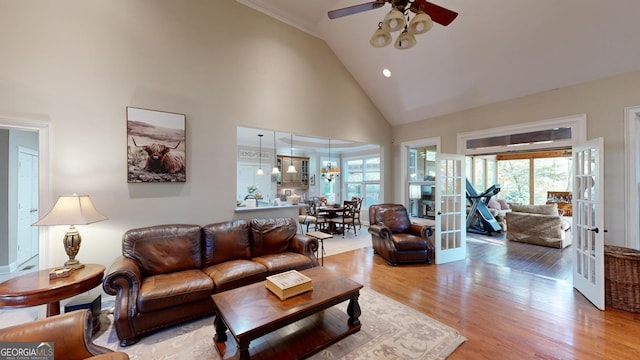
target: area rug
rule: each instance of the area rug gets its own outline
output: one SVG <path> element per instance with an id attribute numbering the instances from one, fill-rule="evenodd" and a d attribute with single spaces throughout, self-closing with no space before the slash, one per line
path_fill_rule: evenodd
<path id="1" fill-rule="evenodd" d="M 309 357 L 313 359 L 445 359 L 467 339 L 453 329 L 411 308 L 369 289 L 362 289 L 359 302 L 362 312 L 361 318 L 362 330 Z M 113 326 L 113 314 L 104 310 L 101 315 L 101 329 L 93 340 L 97 344 L 111 349 L 125 352 L 133 359 L 220 359 L 212 340 L 214 334 L 213 317 L 209 317 L 170 328 L 143 338 L 136 344 L 121 348 Z M 347 302 L 337 306 L 346 313 Z"/>

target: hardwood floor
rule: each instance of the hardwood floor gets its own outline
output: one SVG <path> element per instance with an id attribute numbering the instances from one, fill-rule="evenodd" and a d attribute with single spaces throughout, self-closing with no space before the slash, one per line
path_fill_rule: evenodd
<path id="1" fill-rule="evenodd" d="M 370 247 L 325 257 L 324 266 L 362 283 L 367 287 L 416 309 L 460 331 L 468 340 L 457 349 L 448 359 L 640 359 L 640 315 L 610 308 L 600 312 L 579 293 L 573 289 L 570 281 L 558 280 L 470 258 L 462 261 L 441 265 L 415 265 L 389 266 L 380 256 L 374 256 Z"/>

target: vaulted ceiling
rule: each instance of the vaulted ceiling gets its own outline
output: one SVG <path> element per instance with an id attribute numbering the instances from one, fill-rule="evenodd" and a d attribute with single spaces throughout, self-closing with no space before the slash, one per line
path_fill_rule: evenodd
<path id="1" fill-rule="evenodd" d="M 327 11 L 366 2 L 372 0 L 237 0 L 237 1 L 324 40 L 345 66 L 391 124 L 395 125 L 413 122 L 474 107 L 634 71 L 640 70 L 640 47 L 637 39 L 640 32 L 640 0 L 434 0 L 436 4 L 460 13 L 447 28 L 435 23 L 432 31 L 416 36 L 417 46 L 407 50 L 397 50 L 391 45 L 384 48 L 374 48 L 369 43 L 371 36 L 390 8 L 389 3 L 377 9 L 333 20 L 328 19 Z M 383 68 L 391 69 L 391 78 L 382 77 Z"/>

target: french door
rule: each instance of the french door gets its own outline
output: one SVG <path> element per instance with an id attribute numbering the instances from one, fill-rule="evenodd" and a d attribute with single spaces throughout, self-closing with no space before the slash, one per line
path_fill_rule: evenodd
<path id="1" fill-rule="evenodd" d="M 435 248 L 436 264 L 440 264 L 466 259 L 466 220 L 465 173 L 464 169 L 465 161 L 464 155 L 444 154 L 438 153 L 436 157 L 436 187 L 435 196 L 436 228 L 434 244 Z"/>
<path id="2" fill-rule="evenodd" d="M 573 286 L 600 310 L 605 310 L 604 290 L 604 224 L 602 211 L 603 207 L 603 138 L 598 138 L 573 148 L 574 178 L 574 185 L 572 198 L 573 206 L 573 226 L 572 230 L 573 236 L 572 246 L 573 258 Z"/>

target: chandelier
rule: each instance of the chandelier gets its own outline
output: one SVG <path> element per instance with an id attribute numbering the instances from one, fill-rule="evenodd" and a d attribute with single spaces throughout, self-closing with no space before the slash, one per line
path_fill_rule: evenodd
<path id="1" fill-rule="evenodd" d="M 330 138 L 328 144 L 329 152 L 329 160 L 326 166 L 327 167 L 325 167 L 321 169 L 322 177 L 328 181 L 329 182 L 330 182 L 337 178 L 340 174 L 340 169 L 336 167 L 332 167 L 331 156 L 331 151 Z"/>
<path id="2" fill-rule="evenodd" d="M 391 10 L 379 24 L 377 29 L 371 39 L 370 44 L 375 47 L 385 47 L 391 43 L 391 33 L 403 30 L 395 41 L 394 46 L 397 49 L 408 49 L 414 46 L 416 43 L 415 35 L 425 33 L 433 27 L 433 22 L 430 16 L 423 11 L 420 6 L 412 20 L 409 17 L 410 7 L 411 1 L 393 1 Z"/>

